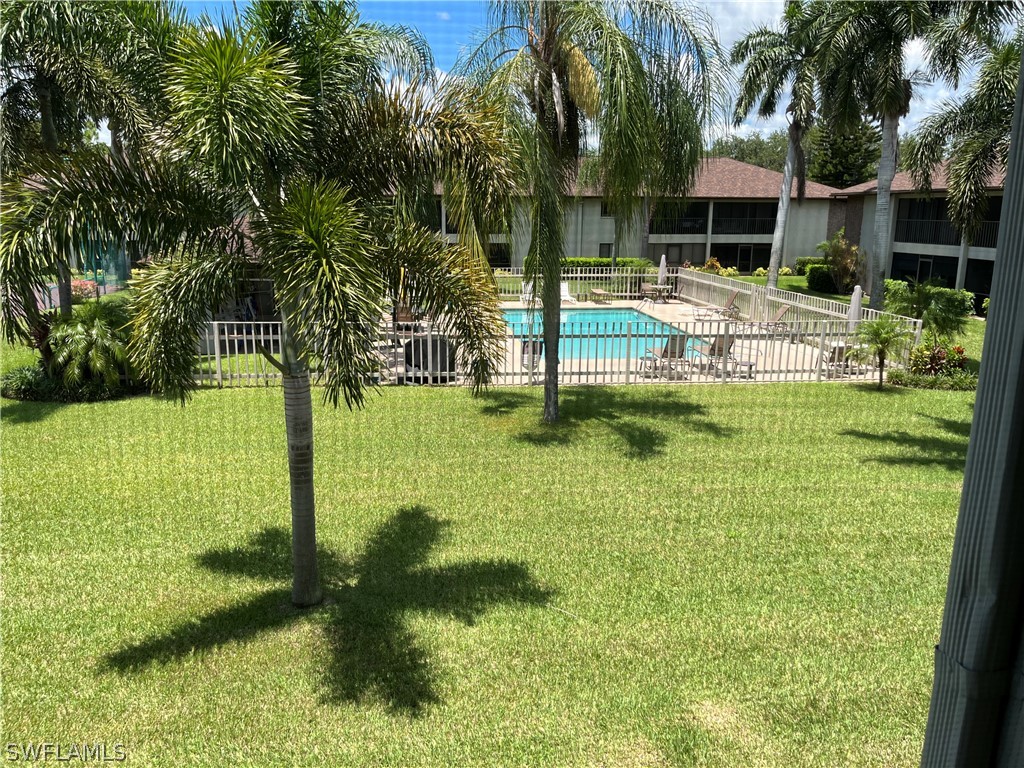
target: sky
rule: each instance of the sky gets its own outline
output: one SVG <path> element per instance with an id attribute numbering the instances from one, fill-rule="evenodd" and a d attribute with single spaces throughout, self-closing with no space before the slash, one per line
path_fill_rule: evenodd
<path id="1" fill-rule="evenodd" d="M 359 5 L 362 17 L 367 20 L 414 27 L 425 37 L 433 51 L 437 68 L 443 71 L 451 70 L 461 50 L 469 48 L 487 26 L 487 3 L 480 0 L 362 0 Z M 774 24 L 781 16 L 784 0 L 703 0 L 697 3 L 708 11 L 715 23 L 722 46 L 726 51 L 746 32 L 757 26 Z M 910 112 L 901 123 L 901 134 L 910 133 L 922 118 L 936 111 L 940 102 L 963 92 L 972 78 L 967 76 L 959 91 L 953 91 L 941 83 L 928 84 L 916 89 Z M 736 128 L 724 123 L 715 128 L 715 135 L 763 133 L 786 128 L 785 114 L 777 113 L 771 120 L 748 119 Z M 185 0 L 186 9 L 195 18 L 206 12 L 216 18 L 225 12 L 232 15 L 234 3 L 229 0 Z M 907 69 L 924 68 L 923 47 L 915 42 L 907 50 Z M 238 0 L 238 7 L 244 7 L 244 0 Z"/>

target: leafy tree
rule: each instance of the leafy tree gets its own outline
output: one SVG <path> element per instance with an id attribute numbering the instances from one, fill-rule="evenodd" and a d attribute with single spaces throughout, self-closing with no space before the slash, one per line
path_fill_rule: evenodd
<path id="1" fill-rule="evenodd" d="M 809 133 L 809 139 L 813 148 L 808 170 L 809 177 L 817 182 L 842 189 L 876 178 L 881 141 L 881 134 L 876 125 L 864 119 L 852 128 L 843 130 L 831 125 L 815 126 Z"/>
<path id="2" fill-rule="evenodd" d="M 912 133 L 900 137 L 898 141 L 898 169 L 901 171 L 912 171 L 911 159 L 913 155 L 917 150 L 918 142 L 917 136 Z"/>
<path id="3" fill-rule="evenodd" d="M 925 118 L 918 127 L 914 144 L 905 157 L 917 183 L 925 189 L 930 188 L 933 170 L 948 157 L 947 169 L 949 217 L 970 241 L 986 214 L 988 178 L 1007 165 L 1014 100 L 1019 78 L 1021 57 L 1024 52 L 1024 27 L 1019 27 L 1012 39 L 1001 41 L 989 49 L 966 96 L 959 100 L 947 100 L 940 105 L 939 111 Z"/>
<path id="4" fill-rule="evenodd" d="M 623 2 L 565 0 L 495 3 L 492 7 L 493 30 L 459 68 L 504 102 L 506 119 L 521 160 L 521 188 L 532 190 L 530 216 L 531 241 L 525 265 L 528 277 L 541 285 L 545 355 L 545 422 L 558 420 L 559 276 L 564 250 L 565 211 L 572 195 L 588 132 L 600 137 L 596 176 L 615 220 L 617 242 L 639 212 L 642 192 L 652 198 L 684 194 L 693 182 L 704 148 L 704 132 L 721 97 L 719 65 L 723 59 L 705 13 L 684 9 L 670 0 L 627 0 Z"/>
<path id="5" fill-rule="evenodd" d="M 778 172 L 784 171 L 788 148 L 788 131 L 778 130 L 764 135 L 756 131 L 746 136 L 734 135 L 716 138 L 712 144 L 710 155 L 717 157 L 726 157 Z"/>
<path id="6" fill-rule="evenodd" d="M 422 40 L 406 30 L 361 23 L 354 6 L 322 2 L 282 3 L 259 1 L 248 6 L 244 18 L 216 29 L 208 18 L 179 38 L 162 79 L 169 110 L 166 129 L 158 128 L 135 158 L 87 156 L 40 169 L 36 184 L 5 188 L 0 236 L 0 315 L 8 340 L 24 320 L 7 287 L 37 285 L 53 245 L 90 238 L 118 242 L 130 231 L 142 252 L 154 254 L 158 263 L 137 281 L 129 360 L 154 388 L 184 402 L 194 389 L 195 353 L 209 313 L 227 300 L 243 277 L 270 279 L 282 317 L 280 348 L 261 351 L 282 372 L 291 494 L 293 575 L 292 601 L 302 607 L 322 600 L 316 551 L 310 367 L 319 369 L 327 402 L 359 406 L 378 363 L 379 323 L 390 296 L 437 314 L 439 330 L 456 340 L 459 359 L 477 388 L 486 382 L 494 369 L 502 320 L 484 254 L 491 222 L 507 220 L 514 178 L 498 112 L 485 95 L 459 83 L 435 84 L 431 56 Z M 415 199 L 441 182 L 445 201 L 462 234 L 454 247 L 414 222 Z M 385 70 L 403 79 L 402 88 L 385 78 Z"/>
<path id="7" fill-rule="evenodd" d="M 838 293 L 852 293 L 864 265 L 863 255 L 858 247 L 850 243 L 845 237 L 845 228 L 841 228 L 828 240 L 819 244 L 816 249 L 821 253 Z"/>
<path id="8" fill-rule="evenodd" d="M 803 202 L 806 180 L 805 159 L 803 151 L 804 136 L 814 119 L 816 107 L 816 77 L 814 67 L 815 40 L 812 23 L 815 18 L 808 13 L 809 6 L 799 0 L 792 0 L 787 3 L 779 31 L 765 26 L 755 29 L 737 42 L 732 51 L 732 64 L 744 66 L 740 82 L 740 91 L 733 115 L 734 124 L 739 125 L 756 107 L 759 118 L 768 118 L 774 115 L 785 90 L 789 91 L 789 102 L 785 110 L 789 125 L 785 159 L 767 278 L 768 288 L 777 287 L 790 204 L 794 175 L 797 181 L 797 202 Z"/>
<path id="9" fill-rule="evenodd" d="M 921 282 L 912 281 L 886 280 L 885 307 L 889 312 L 922 320 L 922 329 L 930 335 L 933 346 L 950 341 L 965 333 L 968 320 L 974 309 L 974 295 L 966 290 L 949 288 L 929 280 Z"/>
<path id="10" fill-rule="evenodd" d="M 885 263 L 888 254 L 891 214 L 891 184 L 896 171 L 897 138 L 900 119 L 907 114 L 915 86 L 921 82 L 921 73 L 907 71 L 906 54 L 908 43 L 924 39 L 930 73 L 956 86 L 963 63 L 976 55 L 981 42 L 996 37 L 1000 26 L 1013 15 L 1009 3 L 974 3 L 963 0 L 935 3 L 924 0 L 854 0 L 837 3 L 815 0 L 820 23 L 819 67 L 826 117 L 839 127 L 855 125 L 865 116 L 880 122 L 882 138 L 879 164 L 874 236 L 870 253 L 870 306 L 876 309 L 882 307 Z"/>
<path id="11" fill-rule="evenodd" d="M 884 374 L 886 362 L 900 347 L 911 339 L 913 334 L 905 324 L 890 315 L 882 315 L 876 319 L 863 321 L 859 324 L 855 333 L 855 339 L 858 345 L 850 353 L 851 357 L 867 362 L 877 360 L 879 375 L 878 389 L 882 389 L 884 385 Z"/>

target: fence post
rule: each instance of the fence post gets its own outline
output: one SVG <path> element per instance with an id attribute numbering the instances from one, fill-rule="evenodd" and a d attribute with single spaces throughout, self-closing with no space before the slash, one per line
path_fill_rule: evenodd
<path id="1" fill-rule="evenodd" d="M 214 321 L 213 323 L 214 329 L 214 339 L 215 361 L 216 375 L 218 387 L 223 387 L 222 369 L 220 345 L 220 331 L 218 322 Z"/>
<path id="2" fill-rule="evenodd" d="M 820 338 L 816 381 L 821 383 L 825 357 L 825 350 L 827 326 L 827 321 L 821 321 L 822 325 L 822 330 Z"/>
<path id="3" fill-rule="evenodd" d="M 627 321 L 626 328 L 626 360 L 625 383 L 630 385 L 630 377 L 631 342 L 632 338 L 631 332 L 632 322 L 631 321 Z"/>
<path id="4" fill-rule="evenodd" d="M 727 383 L 729 373 L 728 368 L 730 353 L 730 342 L 729 344 L 731 326 L 731 322 L 727 320 L 721 326 L 724 330 L 722 336 L 722 345 L 720 351 L 722 363 L 720 369 L 720 377 L 723 384 Z"/>

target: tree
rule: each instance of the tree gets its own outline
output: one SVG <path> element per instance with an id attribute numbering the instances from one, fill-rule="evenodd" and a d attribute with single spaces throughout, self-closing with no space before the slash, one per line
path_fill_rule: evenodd
<path id="1" fill-rule="evenodd" d="M 126 130 L 138 135 L 146 118 L 121 73 L 112 67 L 109 55 L 119 46 L 136 52 L 134 28 L 124 10 L 147 4 L 133 3 L 122 6 L 113 2 L 75 2 L 71 0 L 46 0 L 42 2 L 6 2 L 0 11 L 0 73 L 5 89 L 3 95 L 4 127 L 1 132 L 4 158 L 15 169 L 29 165 L 34 157 L 58 158 L 82 147 L 83 130 L 88 120 L 115 114 Z M 75 259 L 70 252 L 57 251 L 50 269 L 56 273 L 61 316 L 71 317 L 71 267 Z M 38 141 L 32 131 L 38 127 Z"/>
<path id="2" fill-rule="evenodd" d="M 779 130 L 763 135 L 757 130 L 746 136 L 733 135 L 716 138 L 712 144 L 710 154 L 715 157 L 725 157 L 778 172 L 784 171 L 788 147 L 788 131 Z"/>
<path id="3" fill-rule="evenodd" d="M 735 43 L 732 52 L 732 64 L 744 66 L 740 82 L 740 90 L 733 116 L 734 124 L 739 125 L 756 107 L 759 118 L 768 118 L 774 115 L 784 91 L 788 85 L 789 101 L 785 111 L 788 120 L 787 147 L 766 285 L 771 288 L 777 287 L 794 176 L 797 180 L 797 202 L 803 202 L 806 180 L 803 142 L 805 133 L 814 120 L 816 105 L 816 76 L 814 68 L 815 39 L 812 24 L 814 17 L 808 13 L 808 6 L 800 0 L 791 0 L 786 5 L 780 30 L 760 26 Z"/>
<path id="4" fill-rule="evenodd" d="M 379 324 L 389 296 L 437 313 L 439 330 L 456 340 L 458 359 L 476 387 L 485 384 L 494 368 L 502 324 L 492 280 L 483 264 L 489 225 L 510 211 L 513 176 L 496 108 L 466 85 L 433 83 L 433 64 L 424 42 L 408 31 L 361 23 L 353 6 L 311 1 L 300 3 L 253 2 L 240 20 L 215 28 L 208 18 L 180 38 L 164 77 L 169 112 L 167 130 L 157 130 L 136 158 L 92 155 L 40 168 L 35 184 L 5 188 L 0 241 L 0 316 L 7 339 L 14 337 L 23 318 L 9 288 L 37 284 L 50 248 L 89 237 L 118 242 L 130 230 L 141 250 L 159 261 L 137 281 L 129 359 L 135 370 L 157 390 L 185 402 L 194 389 L 195 352 L 209 312 L 233 295 L 242 279 L 271 279 L 283 325 L 279 346 L 261 351 L 282 373 L 291 493 L 293 572 L 292 601 L 302 607 L 322 599 L 316 555 L 310 367 L 317 366 L 327 403 L 361 406 L 370 377 L 379 370 Z M 413 221 L 414 201 L 438 181 L 463 239 L 452 247 Z M 403 79 L 400 86 L 384 77 L 385 70 Z"/>
<path id="5" fill-rule="evenodd" d="M 880 130 L 871 121 L 863 120 L 852 128 L 841 130 L 831 125 L 816 125 L 807 133 L 812 149 L 810 162 L 808 166 L 808 176 L 816 182 L 842 189 L 874 179 L 876 175 L 881 142 Z"/>
<path id="6" fill-rule="evenodd" d="M 819 66 L 822 91 L 830 97 L 824 102 L 826 116 L 837 126 L 853 126 L 865 115 L 880 122 L 882 136 L 870 272 L 870 307 L 880 309 L 883 302 L 883 282 L 888 251 L 891 214 L 890 191 L 895 173 L 899 122 L 908 112 L 915 85 L 921 82 L 921 73 L 907 71 L 906 54 L 908 43 L 924 39 L 930 73 L 956 86 L 963 63 L 975 55 L 982 41 L 994 39 L 1001 24 L 1012 16 L 1010 3 L 976 3 L 960 0 L 934 4 L 928 0 L 886 1 L 861 0 L 839 3 L 815 1 L 815 12 L 820 18 Z"/>
<path id="7" fill-rule="evenodd" d="M 1019 77 L 1021 56 L 1024 52 L 1024 27 L 1018 27 L 1014 37 L 992 47 L 981 64 L 978 75 L 964 99 L 943 101 L 938 112 L 923 119 L 914 137 L 916 141 L 907 156 L 907 162 L 917 183 L 924 189 L 930 189 L 933 170 L 948 158 L 947 171 L 949 217 L 969 241 L 974 236 L 986 213 L 989 179 L 1007 164 L 1015 93 Z"/>
<path id="8" fill-rule="evenodd" d="M 884 385 L 884 373 L 886 361 L 901 345 L 906 343 L 911 339 L 913 334 L 906 325 L 890 315 L 881 315 L 877 319 L 863 321 L 858 325 L 855 335 L 855 339 L 858 345 L 849 353 L 854 357 L 866 362 L 877 360 L 879 375 L 878 389 L 882 389 Z"/>
<path id="9" fill-rule="evenodd" d="M 616 224 L 616 241 L 620 241 L 642 206 L 641 195 L 654 199 L 663 195 L 681 195 L 692 185 L 704 148 L 704 132 L 720 99 L 720 52 L 705 13 L 685 10 L 669 0 L 630 0 L 620 3 L 570 0 L 496 2 L 492 7 L 493 29 L 459 69 L 505 103 L 505 116 L 521 158 L 521 188 L 530 190 L 531 241 L 525 265 L 528 278 L 541 284 L 545 354 L 545 422 L 558 420 L 558 356 L 560 309 L 559 279 L 564 250 L 564 220 L 589 132 L 600 140 L 597 177 Z"/>

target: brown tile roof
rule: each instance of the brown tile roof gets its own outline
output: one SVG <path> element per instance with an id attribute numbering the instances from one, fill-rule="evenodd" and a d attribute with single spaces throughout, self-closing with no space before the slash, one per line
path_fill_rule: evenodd
<path id="1" fill-rule="evenodd" d="M 891 189 L 891 193 L 906 193 L 919 191 L 910 173 L 903 171 L 895 173 Z M 834 196 L 841 197 L 871 194 L 877 192 L 877 178 L 839 191 Z M 946 168 L 944 164 L 937 167 L 932 177 L 932 191 L 939 192 L 948 191 Z M 986 188 L 992 190 L 1001 190 L 1005 183 L 1005 169 L 990 175 L 986 184 Z"/>
<path id="2" fill-rule="evenodd" d="M 691 199 L 759 199 L 774 200 L 778 198 L 782 181 L 781 173 L 731 159 L 711 157 L 705 160 L 701 167 L 694 189 L 687 196 Z M 806 184 L 806 199 L 828 199 L 840 190 L 808 180 Z M 578 191 L 581 197 L 602 197 L 601 192 L 593 187 Z M 796 198 L 796 185 L 795 180 L 792 189 L 792 198 Z"/>

